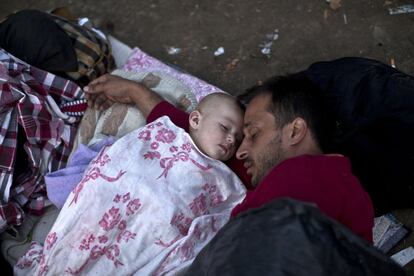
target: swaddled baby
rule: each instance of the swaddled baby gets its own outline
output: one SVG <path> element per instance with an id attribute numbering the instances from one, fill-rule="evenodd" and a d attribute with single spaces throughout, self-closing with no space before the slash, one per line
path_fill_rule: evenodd
<path id="1" fill-rule="evenodd" d="M 40 274 L 61 275 L 66 274 L 129 275 L 153 275 L 175 274 L 188 267 L 200 251 L 229 219 L 231 210 L 245 197 L 245 188 L 238 178 L 222 161 L 228 160 L 235 152 L 242 138 L 243 110 L 234 97 L 221 93 L 216 93 L 205 97 L 189 116 L 189 133 L 178 127 L 166 116 L 161 117 L 154 121 L 129 133 L 112 144 L 104 146 L 97 156 L 90 162 L 82 178 L 68 197 L 54 225 L 50 231 L 43 246 L 33 243 L 30 249 L 19 261 L 15 267 L 15 275 Z"/>

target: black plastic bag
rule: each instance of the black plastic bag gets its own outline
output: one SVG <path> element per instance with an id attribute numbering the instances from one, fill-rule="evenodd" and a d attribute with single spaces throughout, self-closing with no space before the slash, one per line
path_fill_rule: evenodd
<path id="1" fill-rule="evenodd" d="M 208 245 L 199 254 L 185 275 L 275 275 L 316 276 L 320 275 L 333 276 L 345 276 L 370 275 L 374 276 L 391 275 L 396 276 L 405 274 L 404 270 L 364 240 L 354 234 L 344 226 L 322 214 L 318 208 L 306 203 L 289 199 L 279 199 L 259 208 L 250 210 L 239 215 L 222 228 Z"/>

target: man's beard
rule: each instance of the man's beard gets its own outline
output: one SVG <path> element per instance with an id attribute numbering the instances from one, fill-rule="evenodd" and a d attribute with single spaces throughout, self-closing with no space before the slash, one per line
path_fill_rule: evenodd
<path id="1" fill-rule="evenodd" d="M 271 170 L 274 167 L 278 164 L 284 159 L 284 155 L 283 151 L 281 147 L 282 142 L 281 133 L 278 133 L 275 138 L 274 138 L 264 147 L 264 151 L 259 153 L 255 161 L 254 162 L 256 166 L 256 176 L 253 177 L 251 181 L 253 186 L 256 187 Z"/>

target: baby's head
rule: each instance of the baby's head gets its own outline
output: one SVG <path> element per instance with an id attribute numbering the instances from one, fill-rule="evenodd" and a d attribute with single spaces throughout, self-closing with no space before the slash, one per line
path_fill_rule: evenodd
<path id="1" fill-rule="evenodd" d="M 244 108 L 234 96 L 222 93 L 212 93 L 203 98 L 194 111 L 190 113 L 189 119 L 190 129 L 190 135 L 199 149 L 205 154 L 212 158 L 225 161 L 231 158 L 239 146 L 242 139 Z"/>

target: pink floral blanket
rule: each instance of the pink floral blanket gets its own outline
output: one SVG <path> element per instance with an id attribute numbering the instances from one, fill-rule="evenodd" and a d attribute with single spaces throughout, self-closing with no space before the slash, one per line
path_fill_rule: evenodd
<path id="1" fill-rule="evenodd" d="M 48 235 L 43 246 L 37 243 L 32 243 L 30 250 L 20 259 L 14 268 L 15 275 L 75 275 L 79 274 L 108 275 L 152 275 L 175 274 L 184 270 L 189 266 L 199 252 L 213 237 L 220 228 L 228 221 L 231 209 L 245 197 L 245 188 L 235 174 L 221 162 L 207 157 L 198 150 L 187 133 L 173 124 L 168 117 L 162 117 L 157 120 L 124 136 L 113 144 L 102 149 L 100 153 L 90 164 L 81 181 L 69 196 L 54 225 Z"/>

